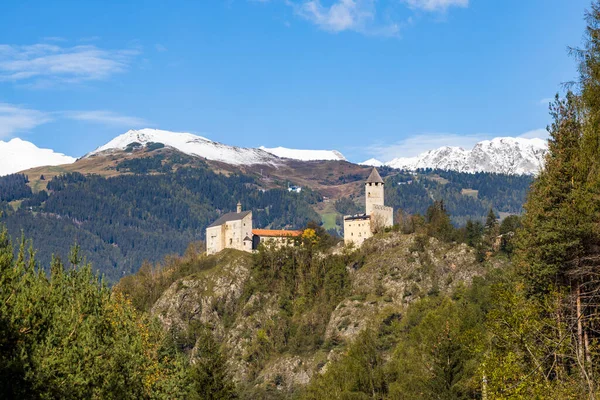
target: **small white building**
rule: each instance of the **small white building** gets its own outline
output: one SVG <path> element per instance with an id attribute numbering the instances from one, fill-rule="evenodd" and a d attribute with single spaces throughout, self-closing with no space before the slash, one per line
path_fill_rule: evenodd
<path id="1" fill-rule="evenodd" d="M 236 212 L 231 212 L 223 215 L 206 228 L 206 234 L 207 254 L 209 255 L 217 253 L 226 248 L 231 248 L 251 252 L 252 250 L 252 211 L 242 211 L 242 204 L 238 203 Z"/>
<path id="2" fill-rule="evenodd" d="M 373 236 L 373 233 L 377 231 L 393 225 L 393 208 L 384 205 L 384 188 L 385 184 L 378 172 L 374 167 L 365 184 L 365 214 L 361 214 L 344 217 L 344 241 L 346 244 L 353 243 L 359 246 L 367 239 Z"/>

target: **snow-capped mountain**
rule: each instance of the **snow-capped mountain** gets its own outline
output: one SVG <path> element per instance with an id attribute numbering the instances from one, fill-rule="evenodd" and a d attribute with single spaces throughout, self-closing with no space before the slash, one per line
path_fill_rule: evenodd
<path id="1" fill-rule="evenodd" d="M 359 165 L 369 166 L 376 167 L 380 167 L 384 165 L 384 163 L 374 158 L 372 158 L 363 162 L 359 163 Z"/>
<path id="2" fill-rule="evenodd" d="M 260 149 L 279 157 L 304 161 L 325 160 L 346 161 L 346 159 L 339 151 L 333 150 L 306 150 L 283 148 L 285 147 L 267 148 L 261 145 Z"/>
<path id="3" fill-rule="evenodd" d="M 279 159 L 272 154 L 260 149 L 246 148 L 226 145 L 189 133 L 174 132 L 154 129 L 141 129 L 139 130 L 131 130 L 119 136 L 85 156 L 89 157 L 102 152 L 118 150 L 123 150 L 128 147 L 131 143 L 137 143 L 144 145 L 151 143 L 160 143 L 180 151 L 186 154 L 205 158 L 209 160 L 224 162 L 233 165 L 276 164 Z"/>
<path id="4" fill-rule="evenodd" d="M 6 142 L 0 140 L 0 176 L 7 175 L 28 169 L 36 167 L 51 165 L 51 166 L 74 163 L 77 159 L 60 153 L 57 153 L 50 149 L 45 149 L 39 148 L 32 143 L 16 138 Z"/>
<path id="5" fill-rule="evenodd" d="M 419 156 L 406 158 L 396 158 L 383 164 L 395 168 L 410 170 L 415 170 L 421 168 L 428 168 L 450 170 L 472 173 L 477 172 L 485 172 L 509 174 L 537 174 L 544 165 L 544 158 L 548 150 L 546 140 L 536 138 L 532 139 L 506 137 L 478 142 L 472 149 L 468 150 L 458 147 L 446 146 L 420 154 Z M 364 163 L 370 165 L 377 160 L 370 159 Z"/>
<path id="6" fill-rule="evenodd" d="M 163 144 L 190 155 L 202 157 L 210 160 L 219 161 L 234 165 L 271 164 L 277 164 L 281 158 L 286 158 L 304 161 L 317 160 L 346 160 L 342 154 L 334 150 L 298 150 L 281 147 L 273 148 L 246 148 L 222 144 L 200 136 L 189 133 L 174 132 L 154 129 L 141 129 L 139 130 L 131 130 L 115 138 L 87 155 L 89 157 L 102 152 L 126 149 L 131 143 L 138 143 L 142 145 L 153 142 Z"/>

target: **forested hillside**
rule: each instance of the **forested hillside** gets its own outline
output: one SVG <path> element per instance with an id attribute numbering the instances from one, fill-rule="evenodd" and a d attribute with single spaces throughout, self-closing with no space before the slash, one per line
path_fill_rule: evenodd
<path id="1" fill-rule="evenodd" d="M 129 162 L 124 167 L 141 173 L 122 175 L 109 178 L 73 173 L 57 177 L 48 183 L 48 194 L 44 191 L 33 194 L 21 174 L 0 178 L 0 185 L 5 200 L 3 220 L 12 236 L 19 237 L 22 232 L 38 243 L 38 258 L 47 265 L 52 254 L 67 256 L 70 245 L 77 243 L 81 246 L 83 255 L 110 281 L 118 280 L 122 276 L 136 271 L 144 260 L 156 261 L 171 253 L 181 254 L 191 242 L 203 240 L 206 227 L 222 213 L 234 210 L 237 202 L 241 201 L 246 209 L 252 209 L 255 226 L 279 228 L 298 228 L 306 225 L 308 221 L 321 219 L 310 206 L 320 200 L 320 196 L 307 189 L 298 194 L 282 189 L 260 190 L 250 176 L 216 174 L 206 167 L 182 168 L 162 174 L 146 174 L 153 162 L 142 159 L 134 163 Z M 12 201 L 10 207 L 5 201 Z"/>
<path id="2" fill-rule="evenodd" d="M 525 175 L 508 175 L 484 173 L 469 174 L 450 171 L 432 170 L 420 170 L 413 174 L 400 173 L 392 176 L 386 180 L 386 204 L 410 214 L 424 214 L 428 207 L 435 201 L 443 200 L 454 224 L 461 227 L 469 220 L 483 222 L 490 208 L 497 213 L 518 214 L 522 213 L 528 190 L 533 178 Z"/>

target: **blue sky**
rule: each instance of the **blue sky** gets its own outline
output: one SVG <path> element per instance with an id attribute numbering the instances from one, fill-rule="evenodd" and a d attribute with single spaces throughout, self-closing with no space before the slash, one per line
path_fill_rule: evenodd
<path id="1" fill-rule="evenodd" d="M 410 156 L 439 145 L 471 145 L 478 140 L 499 136 L 538 136 L 548 123 L 547 101 L 576 75 L 574 61 L 567 55 L 567 47 L 580 45 L 584 29 L 583 14 L 590 0 L 323 0 L 79 1 L 49 1 L 7 0 L 0 13 L 0 141 L 16 137 L 78 157 L 131 128 L 151 127 L 196 133 L 224 143 L 245 146 L 338 149 L 354 162 L 374 157 L 386 160 L 396 156 Z"/>

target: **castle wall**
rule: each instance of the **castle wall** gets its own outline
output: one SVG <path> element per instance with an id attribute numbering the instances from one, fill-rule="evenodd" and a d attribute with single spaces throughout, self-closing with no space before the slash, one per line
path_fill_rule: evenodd
<path id="1" fill-rule="evenodd" d="M 210 227 L 206 229 L 206 235 L 207 255 L 215 254 L 224 249 L 224 238 L 223 231 L 224 225 L 218 225 L 220 226 Z"/>
<path id="2" fill-rule="evenodd" d="M 346 245 L 352 243 L 359 247 L 365 240 L 373 236 L 371 228 L 371 218 L 368 216 L 364 216 L 363 218 L 359 218 L 348 216 L 344 218 L 344 241 Z"/>
<path id="3" fill-rule="evenodd" d="M 393 213 L 394 211 L 392 207 L 381 205 L 373 205 L 372 210 L 372 229 L 375 230 L 393 226 Z"/>
<path id="4" fill-rule="evenodd" d="M 241 220 L 230 221 L 225 224 L 224 248 L 231 248 L 244 251 L 245 250 L 244 241 L 245 236 L 252 237 L 252 215 L 250 214 Z"/>

